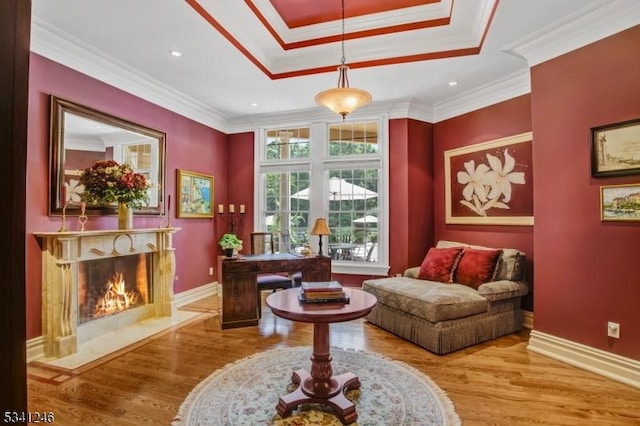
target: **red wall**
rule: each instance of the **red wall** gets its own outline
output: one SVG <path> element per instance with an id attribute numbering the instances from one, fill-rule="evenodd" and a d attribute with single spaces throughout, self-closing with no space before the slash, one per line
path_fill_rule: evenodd
<path id="1" fill-rule="evenodd" d="M 214 175 L 214 201 L 226 202 L 228 139 L 226 135 L 44 58 L 32 53 L 30 62 L 27 184 L 29 190 L 27 194 L 26 240 L 27 286 L 27 339 L 41 335 L 41 251 L 37 241 L 31 234 L 40 231 L 56 231 L 60 226 L 60 217 L 48 216 L 49 108 L 50 94 L 153 128 L 166 132 L 167 136 L 165 194 L 176 200 L 175 177 L 177 168 Z M 175 208 L 171 208 L 172 226 L 183 228 L 174 235 L 177 265 L 174 292 L 179 293 L 216 280 L 208 274 L 208 268 L 215 265 L 217 250 L 213 221 L 209 219 L 175 219 Z M 87 224 L 88 230 L 116 228 L 116 216 L 91 216 Z M 141 228 L 158 226 L 157 216 L 135 216 L 134 227 Z M 70 217 L 72 229 L 75 224 Z"/>
<path id="2" fill-rule="evenodd" d="M 434 195 L 433 172 L 433 155 L 432 124 L 409 119 L 395 119 L 389 121 L 389 203 L 390 267 L 389 275 L 393 276 L 404 271 L 408 267 L 420 265 L 429 247 L 433 246 L 433 199 Z"/>
<path id="3" fill-rule="evenodd" d="M 235 134 L 229 136 L 229 159 L 228 163 L 229 171 L 229 182 L 228 195 L 229 203 L 235 203 L 237 213 L 239 204 L 245 204 L 246 212 L 242 217 L 236 215 L 237 226 L 236 232 L 243 241 L 243 253 L 250 253 L 250 234 L 253 230 L 254 171 L 254 132 Z M 228 218 L 222 219 L 217 228 L 219 237 L 228 230 Z"/>
<path id="4" fill-rule="evenodd" d="M 448 240 L 493 247 L 517 248 L 527 254 L 528 262 L 528 282 L 533 284 L 532 265 L 534 256 L 533 235 L 533 227 L 529 226 L 450 225 L 445 224 L 444 163 L 444 152 L 451 149 L 462 147 L 531 131 L 531 112 L 530 95 L 525 95 L 456 117 L 436 123 L 433 130 L 434 150 L 434 218 L 434 227 L 435 241 Z M 533 297 L 532 292 L 523 300 L 523 309 L 533 310 Z M 535 176 L 538 169 L 534 159 Z M 537 201 L 534 195 L 534 206 Z M 537 216 L 534 223 L 538 223 Z M 534 147 L 536 143 L 534 134 Z"/>
<path id="5" fill-rule="evenodd" d="M 640 25 L 628 30 L 532 68 L 532 108 L 534 139 L 535 242 L 536 258 L 535 329 L 573 341 L 635 359 L 640 359 L 640 283 L 636 268 L 640 253 L 640 223 L 600 222 L 599 200 L 600 186 L 639 182 L 638 176 L 611 178 L 592 178 L 590 168 L 590 127 L 640 118 L 640 54 Z M 618 341 L 607 337 L 607 321 L 621 323 L 621 337 Z"/>

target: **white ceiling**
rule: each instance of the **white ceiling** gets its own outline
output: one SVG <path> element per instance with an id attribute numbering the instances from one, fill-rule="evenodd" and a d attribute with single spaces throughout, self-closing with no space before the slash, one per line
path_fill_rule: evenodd
<path id="1" fill-rule="evenodd" d="M 320 91 L 337 85 L 337 66 L 341 55 L 339 41 L 285 51 L 257 20 L 244 0 L 32 0 L 32 51 L 193 119 L 228 133 L 249 130 L 262 123 L 277 123 L 303 116 L 326 116 L 331 113 L 314 104 L 314 95 Z M 370 91 L 373 103 L 356 112 L 353 116 L 383 112 L 391 116 L 408 116 L 434 122 L 528 92 L 530 66 L 640 23 L 640 0 L 441 0 L 421 7 L 347 19 L 346 32 L 362 31 L 419 19 L 427 20 L 451 13 L 450 24 L 418 30 L 346 40 L 346 63 L 363 63 L 414 54 L 448 51 L 482 46 L 479 54 L 386 65 L 353 67 L 349 72 L 350 86 Z M 341 34 L 341 20 L 292 29 L 287 28 L 268 0 L 252 0 L 286 43 Z M 203 13 L 211 16 L 228 34 L 226 38 L 203 18 Z M 304 75 L 278 79 L 278 73 L 297 72 Z M 173 49 L 181 51 L 183 57 L 177 58 L 167 53 Z M 203 7 L 200 14 L 192 7 L 194 3 Z M 447 86 L 452 79 L 460 83 L 454 87 Z M 313 72 L 314 68 L 329 69 L 323 72 Z M 490 15 L 496 5 L 493 21 Z"/>

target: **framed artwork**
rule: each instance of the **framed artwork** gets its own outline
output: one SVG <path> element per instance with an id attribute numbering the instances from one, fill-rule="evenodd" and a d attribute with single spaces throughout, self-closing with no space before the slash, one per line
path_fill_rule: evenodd
<path id="1" fill-rule="evenodd" d="M 640 184 L 628 184 L 624 185 L 601 186 L 601 193 L 600 202 L 601 218 L 602 221 L 640 221 Z"/>
<path id="2" fill-rule="evenodd" d="M 632 120 L 591 128 L 592 177 L 614 176 L 640 174 L 640 119 Z"/>
<path id="3" fill-rule="evenodd" d="M 177 181 L 179 198 L 177 204 L 177 218 L 213 218 L 212 206 L 213 192 L 213 177 L 204 174 L 177 169 Z"/>
<path id="4" fill-rule="evenodd" d="M 533 225 L 533 178 L 532 155 L 532 132 L 521 134 L 460 148 L 449 150 L 444 152 L 445 194 L 445 218 L 447 224 L 512 225 Z"/>

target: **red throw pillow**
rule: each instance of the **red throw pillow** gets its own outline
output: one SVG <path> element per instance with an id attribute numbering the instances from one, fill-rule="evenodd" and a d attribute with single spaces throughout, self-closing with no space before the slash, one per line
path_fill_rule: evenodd
<path id="1" fill-rule="evenodd" d="M 490 281 L 493 279 L 498 260 L 503 250 L 497 249 L 486 250 L 482 249 L 465 248 L 461 256 L 455 271 L 455 282 L 461 284 L 467 285 L 476 289 L 482 284 Z"/>
<path id="2" fill-rule="evenodd" d="M 418 278 L 428 280 L 445 283 L 453 283 L 453 272 L 463 250 L 461 247 L 454 247 L 452 248 L 430 248 L 422 263 L 419 271 Z"/>

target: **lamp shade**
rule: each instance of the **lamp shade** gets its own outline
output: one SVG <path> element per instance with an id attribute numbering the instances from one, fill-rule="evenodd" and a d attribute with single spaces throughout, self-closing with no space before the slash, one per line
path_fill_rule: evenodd
<path id="1" fill-rule="evenodd" d="M 363 106 L 371 102 L 372 98 L 370 94 L 363 90 L 349 87 L 347 74 L 348 66 L 342 65 L 338 67 L 339 72 L 338 87 L 325 90 L 317 94 L 315 98 L 315 102 L 320 105 L 328 108 L 334 112 L 341 115 L 344 119 L 346 115 Z"/>
<path id="2" fill-rule="evenodd" d="M 324 218 L 317 218 L 315 222 L 314 226 L 311 232 L 311 235 L 330 235 L 331 233 L 327 225 L 326 219 Z"/>
<path id="3" fill-rule="evenodd" d="M 327 107 L 334 112 L 343 116 L 343 117 L 357 109 L 369 103 L 372 99 L 370 94 L 364 90 L 353 88 L 340 88 L 334 88 L 323 91 L 316 95 L 315 102 L 320 105 Z"/>

